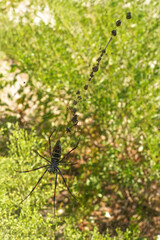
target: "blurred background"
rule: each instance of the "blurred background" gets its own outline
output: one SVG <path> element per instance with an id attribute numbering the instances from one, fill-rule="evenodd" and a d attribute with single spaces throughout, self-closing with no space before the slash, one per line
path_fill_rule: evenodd
<path id="1" fill-rule="evenodd" d="M 159 46 L 159 14 L 160 10 L 159 1 L 145 0 L 122 1 L 114 0 L 76 0 L 60 1 L 54 0 L 6 1 L 0 0 L 0 164 L 0 190 L 0 235 L 1 239 L 121 239 L 160 239 L 160 123 L 160 85 L 158 76 L 160 55 Z M 72 149 L 80 138 L 79 146 L 73 151 L 68 160 L 73 166 L 65 166 L 61 168 L 72 193 L 76 196 L 77 201 L 70 196 L 59 175 L 56 198 L 56 215 L 54 218 L 54 203 L 53 199 L 55 180 L 55 175 L 48 172 L 32 194 L 23 204 L 19 204 L 32 189 L 42 174 L 43 170 L 27 173 L 16 173 L 15 169 L 21 171 L 37 168 L 45 164 L 45 160 L 36 155 L 35 150 L 49 158 L 48 136 L 55 129 L 52 139 L 52 148 L 58 139 L 61 139 L 62 155 Z M 88 81 L 92 69 L 111 36 L 111 30 L 117 30 L 117 34 L 111 42 L 100 63 L 99 69 L 92 80 Z M 73 116 L 71 110 L 73 106 L 77 108 L 78 124 L 74 127 L 71 120 Z M 132 19 L 126 19 L 127 12 L 131 12 Z M 77 93 L 78 89 L 82 99 L 77 101 Z M 120 19 L 122 25 L 117 27 L 115 22 Z M 66 131 L 67 126 L 71 129 L 70 133 Z M 87 83 L 88 89 L 83 89 Z"/>

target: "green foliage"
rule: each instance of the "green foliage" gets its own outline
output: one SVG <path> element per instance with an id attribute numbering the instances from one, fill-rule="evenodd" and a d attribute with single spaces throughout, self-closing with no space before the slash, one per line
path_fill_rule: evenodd
<path id="1" fill-rule="evenodd" d="M 1 189 L 0 202 L 0 208 L 1 212 L 0 225 L 1 228 L 0 235 L 2 239 L 8 239 L 12 238 L 19 239 L 36 239 L 47 239 L 54 239 L 54 236 L 61 236 L 60 226 L 63 222 L 64 234 L 64 239 L 106 239 L 108 240 L 113 238 L 108 233 L 102 237 L 96 229 L 92 232 L 86 231 L 82 232 L 76 228 L 73 216 L 65 219 L 59 219 L 53 216 L 53 206 L 47 205 L 52 194 L 51 188 L 51 183 L 48 189 L 46 182 L 50 182 L 49 177 L 47 177 L 47 181 L 43 178 L 41 185 L 25 203 L 20 204 L 21 199 L 28 193 L 29 189 L 33 187 L 35 181 L 38 177 L 39 173 L 35 172 L 31 174 L 25 174 L 15 173 L 14 168 L 19 169 L 20 165 L 27 169 L 38 167 L 41 163 L 33 153 L 32 151 L 33 147 L 37 147 L 39 143 L 34 131 L 31 131 L 29 135 L 24 129 L 19 129 L 17 125 L 11 130 L 10 141 L 8 144 L 8 157 L 1 158 L 1 181 L 0 185 Z M 123 232 L 117 229 L 118 236 L 114 238 L 116 240 L 123 236 Z M 129 239 L 131 232 L 127 230 L 123 239 Z M 136 236 L 138 236 L 138 232 L 136 232 Z M 70 212 L 70 215 L 75 214 Z M 21 197 L 18 197 L 20 193 Z"/>
<path id="2" fill-rule="evenodd" d="M 55 239 L 79 239 L 149 239 L 158 235 L 158 227 L 156 221 L 160 211 L 158 194 L 160 173 L 159 154 L 160 145 L 159 118 L 160 120 L 159 101 L 160 88 L 158 75 L 159 49 L 158 35 L 159 31 L 158 20 L 159 12 L 158 1 L 131 1 L 127 3 L 118 0 L 110 1 L 105 0 L 93 1 L 58 1 L 30 1 L 29 5 L 22 1 L 0 1 L 0 53 L 2 65 L 7 62 L 7 71 L 0 70 L 0 92 L 2 96 L 0 100 L 0 121 L 1 125 L 0 134 L 1 167 L 0 171 L 1 179 L 0 208 L 1 212 L 0 235 L 2 239 Z M 35 150 L 48 157 L 48 136 L 54 127 L 57 127 L 52 140 L 52 145 L 61 137 L 63 155 L 75 146 L 80 137 L 80 143 L 69 160 L 73 163 L 77 162 L 77 166 L 62 168 L 71 190 L 77 196 L 77 202 L 67 195 L 59 175 L 58 181 L 56 210 L 59 217 L 54 217 L 53 197 L 55 175 L 47 173 L 32 195 L 22 205 L 18 204 L 32 189 L 42 174 L 44 169 L 28 173 L 16 173 L 15 169 L 21 171 L 35 168 L 46 164 L 45 160 L 36 155 Z M 100 68 L 91 81 L 86 92 L 84 88 L 97 58 L 109 39 L 113 29 L 117 29 L 117 36 L 113 38 L 100 64 Z M 76 90 L 80 90 L 81 100 L 77 105 L 80 124 L 77 130 L 73 128 L 70 135 L 65 134 L 65 128 L 71 125 L 71 114 L 68 108 L 73 107 L 73 100 L 77 99 Z M 126 20 L 126 11 L 131 11 L 132 19 Z M 120 27 L 115 27 L 115 21 L 121 19 L 122 23 Z M 47 14 L 48 23 L 41 16 Z M 106 217 L 109 212 L 112 218 Z"/>

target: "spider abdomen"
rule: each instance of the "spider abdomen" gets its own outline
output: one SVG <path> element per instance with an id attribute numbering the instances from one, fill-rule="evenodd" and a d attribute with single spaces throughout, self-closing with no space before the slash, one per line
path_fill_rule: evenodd
<path id="1" fill-rule="evenodd" d="M 60 140 L 58 140 L 53 148 L 53 150 L 51 156 L 51 167 L 52 169 L 57 167 L 59 163 L 61 156 L 61 145 Z"/>

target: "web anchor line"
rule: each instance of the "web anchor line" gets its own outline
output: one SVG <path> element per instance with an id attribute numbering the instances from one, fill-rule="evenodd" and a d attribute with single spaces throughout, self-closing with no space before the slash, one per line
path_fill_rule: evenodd
<path id="1" fill-rule="evenodd" d="M 101 52 L 100 56 L 96 59 L 97 63 L 95 66 L 94 65 L 88 79 L 88 81 L 83 87 L 83 88 L 85 91 L 88 90 L 89 84 L 94 77 L 96 72 L 98 72 L 100 63 L 103 57 L 106 52 L 106 50 L 109 45 L 113 39 L 117 34 L 117 29 L 116 31 L 115 29 L 111 31 L 112 36 L 110 38 L 105 47 Z M 74 99 L 72 103 L 73 106 L 69 107 L 70 113 L 71 111 L 72 116 L 70 121 L 72 122 L 71 125 L 71 126 L 66 127 L 66 131 L 67 133 L 71 133 L 71 129 L 76 126 L 78 125 L 78 116 L 77 112 L 78 110 L 76 106 L 81 100 L 82 98 L 80 91 L 81 90 L 77 90 L 76 95 L 77 95 L 77 99 Z M 131 12 L 127 12 L 126 17 L 126 19 L 131 19 Z M 119 27 L 121 24 L 121 20 L 117 20 L 116 23 L 116 27 Z"/>

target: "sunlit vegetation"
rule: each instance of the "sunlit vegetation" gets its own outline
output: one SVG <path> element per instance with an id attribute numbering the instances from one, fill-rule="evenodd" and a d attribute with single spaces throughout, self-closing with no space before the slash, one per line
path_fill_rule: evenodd
<path id="1" fill-rule="evenodd" d="M 159 27 L 158 22 L 159 14 L 158 1 L 138 1 L 98 0 L 36 1 L 0 1 L 0 132 L 0 150 L 1 154 L 0 183 L 0 239 L 91 239 L 96 240 L 143 239 L 158 239 L 160 220 L 160 200 L 159 196 L 160 162 L 160 89 L 158 64 L 160 55 L 159 48 Z M 37 168 L 45 164 L 45 160 L 36 154 L 36 149 L 44 156 L 49 157 L 48 137 L 53 129 L 57 129 L 52 138 L 52 146 L 61 138 L 62 156 L 74 147 L 80 138 L 79 145 L 69 157 L 70 166 L 65 166 L 61 168 L 72 193 L 76 196 L 76 200 L 70 196 L 59 175 L 56 196 L 56 216 L 54 216 L 54 197 L 55 175 L 47 173 L 31 196 L 21 204 L 20 203 L 32 189 L 42 174 L 43 170 L 23 174 L 15 172 Z M 111 36 L 113 38 L 103 55 L 101 55 Z M 131 19 L 126 18 L 127 12 L 131 12 Z M 90 75 L 93 71 L 94 77 Z"/>

